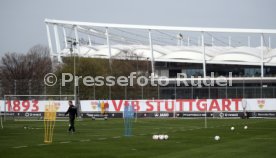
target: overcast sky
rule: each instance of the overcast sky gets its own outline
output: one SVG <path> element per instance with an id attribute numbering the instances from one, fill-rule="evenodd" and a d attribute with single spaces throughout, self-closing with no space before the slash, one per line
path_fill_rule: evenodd
<path id="1" fill-rule="evenodd" d="M 224 27 L 247 28 L 261 28 L 276 29 L 276 0 L 0 0 L 0 18 L 1 22 L 0 29 L 0 55 L 7 52 L 19 52 L 24 53 L 31 47 L 36 44 L 41 44 L 47 46 L 47 40 L 44 18 L 67 20 L 97 22 L 116 23 L 137 24 L 183 26 L 208 27 Z"/>

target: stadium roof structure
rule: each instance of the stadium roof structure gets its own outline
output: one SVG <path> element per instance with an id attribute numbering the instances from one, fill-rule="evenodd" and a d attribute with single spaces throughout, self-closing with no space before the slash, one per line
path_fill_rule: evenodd
<path id="1" fill-rule="evenodd" d="M 276 49 L 272 47 L 271 38 L 276 35 L 276 29 L 249 29 L 227 28 L 213 28 L 191 27 L 158 26 L 146 25 L 109 24 L 105 23 L 97 23 L 57 20 L 45 19 L 49 46 L 52 57 L 57 57 L 58 61 L 62 62 L 62 56 L 69 56 L 73 53 L 68 44 L 68 40 L 74 40 L 77 44 L 75 49 L 78 55 L 84 57 L 114 59 L 129 59 L 135 60 L 139 57 L 139 60 L 150 60 L 152 64 L 152 72 L 154 72 L 154 62 L 158 61 L 169 62 L 199 63 L 203 63 L 203 73 L 206 77 L 206 64 L 225 64 L 248 65 L 256 65 L 261 67 L 261 77 L 264 75 L 263 66 L 276 66 Z M 55 53 L 52 44 L 50 25 L 53 26 L 53 31 L 56 48 Z M 237 34 L 247 37 L 244 43 L 233 38 Z M 59 29 L 62 29 L 63 35 L 63 44 L 60 43 L 60 34 Z M 227 34 L 226 42 L 218 36 Z M 196 34 L 199 38 L 195 39 L 193 36 Z M 258 45 L 251 46 L 254 41 Z M 255 36 L 255 39 L 250 39 Z"/>
<path id="2" fill-rule="evenodd" d="M 206 63 L 223 64 L 253 65 L 259 65 L 262 60 L 260 52 L 261 52 L 261 48 L 241 47 L 228 47 L 228 48 L 216 46 L 214 47 L 205 48 L 205 55 Z M 154 55 L 155 61 L 176 62 L 198 63 L 202 63 L 203 53 L 201 47 L 197 46 L 167 46 L 153 45 L 154 49 Z M 111 49 L 111 58 L 116 59 L 125 59 L 126 55 L 126 52 L 130 52 L 141 59 L 151 59 L 151 51 L 149 47 L 144 45 L 113 45 Z M 83 57 L 100 58 L 109 58 L 108 46 L 104 45 L 100 45 L 98 46 L 80 46 L 80 51 L 79 55 Z M 276 65 L 276 49 L 272 49 L 268 51 L 266 49 L 263 51 L 267 51 L 264 56 L 265 65 Z M 70 49 L 66 48 L 66 49 L 61 50 L 61 55 L 64 56 L 70 55 Z M 128 57 L 132 60 L 134 58 Z"/>

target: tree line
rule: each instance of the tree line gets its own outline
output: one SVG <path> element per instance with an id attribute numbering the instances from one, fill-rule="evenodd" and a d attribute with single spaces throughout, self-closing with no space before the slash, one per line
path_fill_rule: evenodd
<path id="1" fill-rule="evenodd" d="M 36 45 L 30 49 L 26 54 L 21 53 L 9 52 L 3 55 L 0 65 L 0 77 L 1 95 L 9 94 L 24 95 L 58 95 L 74 94 L 74 82 L 68 83 L 64 86 L 60 84 L 62 73 L 69 73 L 73 74 L 74 70 L 74 60 L 75 62 L 75 71 L 77 76 L 93 76 L 91 77 L 101 76 L 105 77 L 111 75 L 116 77 L 121 76 L 128 76 L 132 72 L 137 72 L 138 75 L 148 75 L 150 70 L 150 65 L 149 61 L 139 60 L 138 57 L 132 60 L 111 60 L 111 62 L 107 59 L 88 58 L 76 56 L 68 56 L 62 58 L 62 63 L 57 63 L 52 61 L 48 47 L 40 45 Z M 116 85 L 111 87 L 107 86 L 84 86 L 80 79 L 79 85 L 77 88 L 78 95 L 80 99 L 119 99 L 146 98 L 157 97 L 149 93 L 155 93 L 148 87 L 141 87 L 134 84 L 134 86 L 123 87 Z M 49 73 L 54 73 L 57 77 L 57 83 L 53 86 L 49 86 L 45 85 L 44 80 L 45 75 Z"/>

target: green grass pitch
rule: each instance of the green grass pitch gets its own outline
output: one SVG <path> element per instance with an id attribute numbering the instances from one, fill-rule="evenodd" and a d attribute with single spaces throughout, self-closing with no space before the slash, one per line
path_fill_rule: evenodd
<path id="1" fill-rule="evenodd" d="M 12 157 L 15 158 L 21 157 L 36 158 L 58 158 L 62 157 L 67 158 L 85 157 L 122 158 L 122 157 L 141 158 L 149 157 L 154 158 L 166 158 L 170 157 L 175 158 L 192 157 L 215 158 L 230 158 L 237 157 L 246 158 L 275 157 L 276 153 L 276 120 L 270 119 L 251 119 L 247 120 L 235 119 L 208 119 L 208 128 L 204 128 L 204 119 L 139 119 L 133 123 L 133 136 L 129 137 L 124 137 L 123 119 L 110 119 L 106 121 L 94 121 L 86 119 L 86 120 L 76 122 L 77 133 L 71 134 L 67 133 L 68 122 L 56 122 L 54 134 L 54 142 L 48 145 L 44 145 L 43 140 L 43 122 L 8 121 L 4 122 L 4 129 L 0 129 L 0 151 L 1 157 L 6 158 Z M 166 141 L 157 141 L 152 139 L 152 134 L 168 134 L 170 138 Z M 215 141 L 213 137 L 217 135 L 220 135 L 221 141 Z M 235 127 L 235 131 L 230 130 L 231 125 Z M 243 128 L 245 125 L 249 126 L 247 130 Z M 28 125 L 28 129 L 23 128 Z"/>

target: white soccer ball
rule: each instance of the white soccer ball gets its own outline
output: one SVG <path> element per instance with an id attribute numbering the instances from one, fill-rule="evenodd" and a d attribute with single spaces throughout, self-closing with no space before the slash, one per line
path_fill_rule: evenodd
<path id="1" fill-rule="evenodd" d="M 159 135 L 158 138 L 160 140 L 164 140 L 164 135 Z"/>
<path id="2" fill-rule="evenodd" d="M 158 135 L 153 135 L 152 139 L 153 137 L 153 140 L 158 140 Z"/>
<path id="3" fill-rule="evenodd" d="M 233 131 L 236 129 L 233 127 L 230 128 L 232 132 Z"/>
<path id="4" fill-rule="evenodd" d="M 164 135 L 164 139 L 167 140 L 168 140 L 169 136 L 168 135 Z"/>
<path id="5" fill-rule="evenodd" d="M 244 126 L 245 131 L 247 128 L 248 130 L 248 126 Z"/>
<path id="6" fill-rule="evenodd" d="M 220 139 L 220 136 L 216 136 L 213 138 L 217 141 L 221 140 Z"/>

